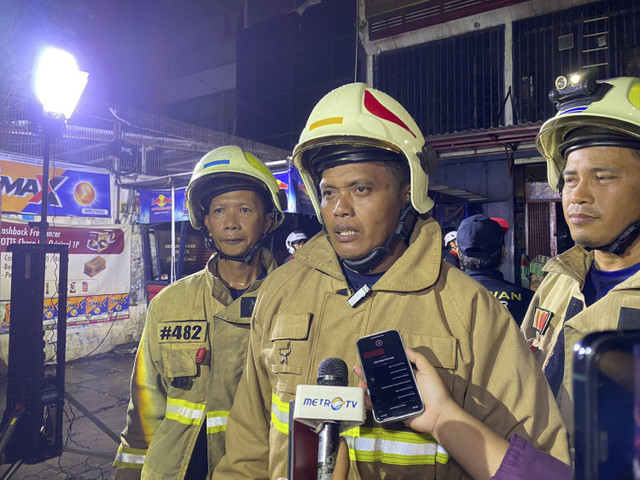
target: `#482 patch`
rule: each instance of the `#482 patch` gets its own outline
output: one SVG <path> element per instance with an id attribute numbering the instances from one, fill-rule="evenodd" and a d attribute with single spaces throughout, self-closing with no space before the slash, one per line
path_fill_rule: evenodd
<path id="1" fill-rule="evenodd" d="M 201 321 L 168 322 L 158 324 L 157 329 L 157 335 L 158 343 L 198 343 L 206 341 L 207 321 Z"/>
<path id="2" fill-rule="evenodd" d="M 535 307 L 534 317 L 532 323 L 532 328 L 542 335 L 544 334 L 547 328 L 550 323 L 550 321 L 553 316 L 553 312 L 547 310 L 540 307 Z"/>

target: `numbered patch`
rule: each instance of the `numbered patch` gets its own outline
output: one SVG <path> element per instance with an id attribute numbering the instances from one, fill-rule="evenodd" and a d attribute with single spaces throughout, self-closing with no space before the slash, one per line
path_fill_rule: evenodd
<path id="1" fill-rule="evenodd" d="M 206 339 L 207 325 L 207 321 L 187 321 L 183 322 L 160 323 L 157 327 L 158 343 L 195 343 L 204 342 Z"/>

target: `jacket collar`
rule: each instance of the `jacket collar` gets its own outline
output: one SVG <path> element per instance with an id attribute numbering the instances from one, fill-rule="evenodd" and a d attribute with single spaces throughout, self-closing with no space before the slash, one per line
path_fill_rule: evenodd
<path id="1" fill-rule="evenodd" d="M 223 282 L 223 281 L 212 273 L 217 270 L 217 263 L 220 259 L 215 251 L 208 260 L 205 268 L 207 275 L 207 282 L 210 287 L 212 296 L 217 299 L 225 305 L 229 305 L 233 300 L 227 286 Z M 260 250 L 260 264 L 266 269 L 268 274 L 277 267 L 277 263 L 269 250 L 262 248 Z M 262 280 L 257 280 L 247 289 L 247 293 L 256 290 L 262 282 Z"/>
<path id="2" fill-rule="evenodd" d="M 422 215 L 417 222 L 409 242 L 409 246 L 402 255 L 376 283 L 373 289 L 379 291 L 391 291 L 410 292 L 422 290 L 431 286 L 436 282 L 440 272 L 441 260 L 441 252 L 440 243 L 441 231 L 437 222 L 432 218 L 426 215 Z M 296 254 L 295 258 L 312 268 L 332 277 L 346 282 L 337 257 L 329 241 L 328 234 L 321 232 L 308 241 Z"/>

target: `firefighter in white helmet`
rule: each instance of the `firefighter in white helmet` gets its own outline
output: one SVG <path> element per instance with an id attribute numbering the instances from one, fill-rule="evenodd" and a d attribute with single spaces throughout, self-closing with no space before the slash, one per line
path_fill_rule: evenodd
<path id="1" fill-rule="evenodd" d="M 256 306 L 247 363 L 229 419 L 227 434 L 227 453 L 214 473 L 214 480 L 286 477 L 290 401 L 294 400 L 297 384 L 316 384 L 317 366 L 327 357 L 340 357 L 349 365 L 357 364 L 356 341 L 361 336 L 389 329 L 398 329 L 407 345 L 425 353 L 443 377 L 456 402 L 507 439 L 514 433 L 568 461 L 566 434 L 544 376 L 532 368 L 535 362 L 507 310 L 486 290 L 457 268 L 441 261 L 441 229 L 428 213 L 434 204 L 428 196 L 428 177 L 435 167 L 435 157 L 409 113 L 393 98 L 362 83 L 354 83 L 332 90 L 314 107 L 293 153 L 293 163 L 298 168 L 325 232 L 311 238 L 292 260 L 279 268 L 263 283 Z M 368 479 L 463 478 L 466 474 L 433 437 L 412 432 L 401 423 L 377 424 L 369 414 L 365 424 L 342 432 L 344 442 L 338 465 L 350 471 L 334 472 L 334 478 Z M 348 384 L 356 386 L 359 379 L 352 372 Z M 536 421 L 536 414 L 544 415 L 544 421 Z"/>
<path id="2" fill-rule="evenodd" d="M 287 237 L 285 242 L 287 250 L 290 254 L 285 261 L 285 263 L 289 261 L 293 258 L 294 253 L 308 240 L 308 238 L 305 232 L 301 230 L 293 230 Z"/>
<path id="3" fill-rule="evenodd" d="M 207 479 L 223 455 L 226 420 L 244 364 L 249 325 L 258 288 L 265 276 L 277 266 L 270 252 L 260 245 L 266 235 L 282 223 L 282 207 L 286 202 L 274 176 L 258 158 L 236 146 L 226 146 L 210 151 L 196 165 L 186 192 L 192 226 L 204 234 L 206 246 L 214 252 L 203 270 L 181 279 L 162 290 L 150 303 L 145 326 L 139 346 L 131 379 L 131 394 L 126 426 L 121 436 L 122 441 L 115 460 L 116 478 Z"/>
<path id="4" fill-rule="evenodd" d="M 547 275 L 536 292 L 522 326 L 523 331 L 543 369 L 556 396 L 569 431 L 573 434 L 572 350 L 575 343 L 590 332 L 613 329 L 640 328 L 640 175 L 640 78 L 626 77 L 594 81 L 576 74 L 559 77 L 550 96 L 557 105 L 558 113 L 543 124 L 536 141 L 538 149 L 547 161 L 548 180 L 551 187 L 561 192 L 564 216 L 576 246 L 550 260 L 544 268 Z"/>

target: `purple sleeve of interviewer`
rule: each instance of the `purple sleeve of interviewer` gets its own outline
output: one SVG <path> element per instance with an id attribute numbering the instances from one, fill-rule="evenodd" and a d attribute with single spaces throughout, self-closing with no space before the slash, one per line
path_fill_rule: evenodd
<path id="1" fill-rule="evenodd" d="M 498 470 L 492 480 L 539 480 L 543 478 L 546 480 L 569 480 L 573 479 L 573 469 L 547 453 L 537 450 L 528 442 L 524 439 L 514 434 L 510 440 L 510 445 Z"/>

